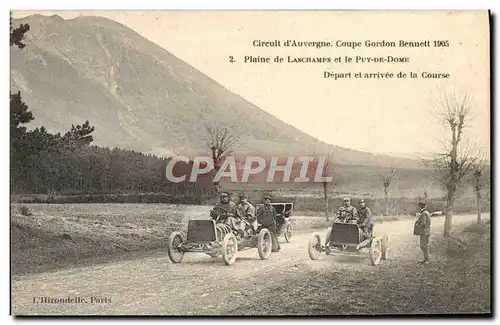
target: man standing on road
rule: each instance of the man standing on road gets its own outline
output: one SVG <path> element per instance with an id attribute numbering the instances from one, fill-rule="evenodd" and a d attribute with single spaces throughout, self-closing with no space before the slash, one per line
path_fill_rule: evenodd
<path id="1" fill-rule="evenodd" d="M 235 203 L 230 200 L 229 192 L 225 191 L 220 194 L 220 200 L 210 212 L 211 218 L 217 222 L 224 223 L 228 217 L 235 217 L 237 208 Z"/>
<path id="2" fill-rule="evenodd" d="M 371 238 L 373 230 L 374 225 L 371 219 L 371 210 L 367 207 L 364 199 L 361 199 L 360 204 L 360 208 L 358 211 L 358 224 L 362 233 L 362 241 Z"/>
<path id="3" fill-rule="evenodd" d="M 424 254 L 424 260 L 420 263 L 426 264 L 430 264 L 429 251 L 429 242 L 431 222 L 431 213 L 427 210 L 426 203 L 421 200 L 418 204 L 420 208 L 420 212 L 416 214 L 418 218 L 415 223 L 414 230 L 414 235 L 420 236 L 420 246 Z"/>
<path id="4" fill-rule="evenodd" d="M 280 249 L 280 247 L 277 235 L 276 220 L 276 216 L 277 214 L 275 208 L 271 204 L 271 196 L 264 196 L 264 204 L 259 210 L 257 214 L 257 221 L 261 224 L 263 228 L 267 228 L 271 233 L 272 245 L 272 251 L 277 253 Z"/>
<path id="5" fill-rule="evenodd" d="M 344 205 L 340 207 L 337 211 L 336 221 L 344 223 L 348 223 L 352 221 L 357 221 L 358 217 L 357 209 L 353 206 L 351 206 L 351 200 L 349 197 L 345 197 L 343 200 Z"/>

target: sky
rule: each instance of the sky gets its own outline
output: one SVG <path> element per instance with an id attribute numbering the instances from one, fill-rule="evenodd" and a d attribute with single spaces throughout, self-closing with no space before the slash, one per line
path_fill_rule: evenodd
<path id="1" fill-rule="evenodd" d="M 124 24 L 209 76 L 230 90 L 284 121 L 325 142 L 344 147 L 375 153 L 385 153 L 403 156 L 417 152 L 435 152 L 441 150 L 443 137 L 448 134 L 438 124 L 433 109 L 443 94 L 470 94 L 473 106 L 473 118 L 466 132 L 468 143 L 489 155 L 490 139 L 490 104 L 489 29 L 487 12 L 403 12 L 253 11 L 70 11 L 36 12 L 13 12 L 14 19 L 35 13 L 48 15 L 57 14 L 66 19 L 91 15 L 109 18 Z M 385 57 L 389 55 L 408 58 L 409 63 L 341 63 L 291 64 L 242 63 L 244 56 L 278 57 L 298 57 Z M 312 48 L 253 47 L 254 40 L 270 41 L 287 39 L 302 41 L 330 41 L 361 42 L 364 46 L 353 49 L 348 47 Z M 426 41 L 447 40 L 449 47 L 403 48 L 364 47 L 365 40 L 379 41 L 388 40 Z M 395 74 L 401 71 L 418 73 L 419 79 L 354 79 L 354 72 L 378 73 L 391 72 Z M 335 80 L 324 77 L 324 71 L 352 72 L 352 79 Z M 422 79 L 421 72 L 450 73 L 450 78 L 446 80 Z M 228 62 L 231 55 L 237 62 Z"/>

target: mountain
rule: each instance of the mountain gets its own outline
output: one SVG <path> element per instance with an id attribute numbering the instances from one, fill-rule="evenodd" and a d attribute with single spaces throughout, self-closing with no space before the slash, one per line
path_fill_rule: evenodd
<path id="1" fill-rule="evenodd" d="M 418 160 L 424 158 L 430 158 L 432 157 L 432 153 L 426 152 L 402 152 L 404 153 L 398 152 L 384 152 L 380 154 L 393 157 L 404 158 L 414 160 Z"/>
<path id="2" fill-rule="evenodd" d="M 276 118 L 238 95 L 229 91 L 212 79 L 127 27 L 109 19 L 97 17 L 82 17 L 66 20 L 58 16 L 33 15 L 22 19 L 13 20 L 13 24 L 28 23 L 31 29 L 26 35 L 26 46 L 23 50 L 11 46 L 11 92 L 20 90 L 25 101 L 35 116 L 35 120 L 29 124 L 32 128 L 43 125 L 51 132 L 64 132 L 73 124 L 80 124 L 87 119 L 95 126 L 94 143 L 101 146 L 116 147 L 164 156 L 175 154 L 195 154 L 203 151 L 204 124 L 216 122 L 233 127 L 240 140 L 234 149 L 235 153 L 268 155 L 302 154 L 323 153 L 333 146 L 336 151 L 336 162 L 340 164 L 386 166 L 390 164 L 408 168 L 419 168 L 415 160 L 368 153 L 329 145 Z"/>

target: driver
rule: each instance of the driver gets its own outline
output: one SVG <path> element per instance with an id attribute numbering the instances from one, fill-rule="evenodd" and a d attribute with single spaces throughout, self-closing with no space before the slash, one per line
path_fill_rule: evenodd
<path id="1" fill-rule="evenodd" d="M 223 191 L 220 196 L 220 200 L 210 212 L 210 216 L 211 216 L 213 220 L 223 222 L 229 217 L 234 217 L 236 214 L 236 209 L 237 211 L 236 204 L 230 200 L 230 195 L 227 191 Z"/>
<path id="2" fill-rule="evenodd" d="M 351 205 L 351 200 L 349 197 L 345 197 L 343 200 L 344 205 L 342 206 L 337 210 L 335 222 L 348 223 L 353 222 L 357 222 L 358 216 L 358 215 L 357 211 L 355 207 Z"/>
<path id="3" fill-rule="evenodd" d="M 358 214 L 359 218 L 357 222 L 359 226 L 361 231 L 362 241 L 363 241 L 372 237 L 372 234 L 374 225 L 371 219 L 371 210 L 367 207 L 364 199 L 361 199 L 360 204 L 360 208 Z"/>

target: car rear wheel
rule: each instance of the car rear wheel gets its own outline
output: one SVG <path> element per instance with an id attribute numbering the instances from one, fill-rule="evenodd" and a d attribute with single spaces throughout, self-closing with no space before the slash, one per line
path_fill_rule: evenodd
<path id="1" fill-rule="evenodd" d="M 319 257 L 321 253 L 321 240 L 319 235 L 318 234 L 314 234 L 311 238 L 308 245 L 308 249 L 309 257 L 313 260 L 317 260 Z"/>
<path id="2" fill-rule="evenodd" d="M 264 228 L 265 229 L 261 229 L 258 235 L 257 242 L 257 246 L 259 257 L 262 259 L 267 259 L 270 257 L 272 249 L 272 239 L 269 230 Z"/>
<path id="3" fill-rule="evenodd" d="M 167 245 L 168 253 L 170 260 L 174 263 L 180 263 L 182 260 L 184 255 L 184 251 L 182 251 L 178 246 L 184 242 L 184 237 L 181 232 L 177 231 L 173 231 L 169 237 L 169 240 Z"/>

